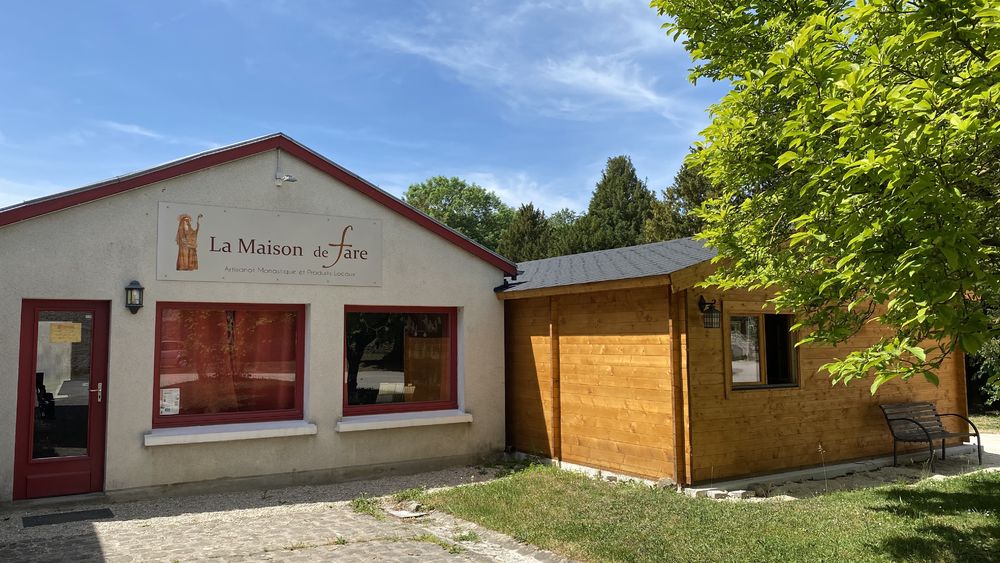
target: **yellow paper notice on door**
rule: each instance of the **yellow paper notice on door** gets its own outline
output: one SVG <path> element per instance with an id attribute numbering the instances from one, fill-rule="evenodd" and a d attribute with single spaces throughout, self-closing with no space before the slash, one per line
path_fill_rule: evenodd
<path id="1" fill-rule="evenodd" d="M 79 343 L 82 339 L 82 323 L 62 322 L 64 323 L 54 323 L 50 324 L 50 333 L 49 337 L 50 343 Z"/>

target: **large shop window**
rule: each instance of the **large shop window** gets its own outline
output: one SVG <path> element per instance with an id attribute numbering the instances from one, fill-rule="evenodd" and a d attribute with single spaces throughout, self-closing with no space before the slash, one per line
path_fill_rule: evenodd
<path id="1" fill-rule="evenodd" d="M 345 373 L 344 414 L 348 415 L 457 408 L 457 317 L 455 308 L 348 306 L 345 310 Z"/>
<path id="2" fill-rule="evenodd" d="M 154 427 L 162 427 L 294 419 L 301 418 L 303 413 L 304 305 L 289 305 L 161 303 L 157 307 L 157 331 Z"/>
<path id="3" fill-rule="evenodd" d="M 797 366 L 793 335 L 789 330 L 793 323 L 793 315 L 751 313 L 728 315 L 730 362 L 729 367 L 733 389 L 770 386 L 795 386 L 797 382 Z"/>

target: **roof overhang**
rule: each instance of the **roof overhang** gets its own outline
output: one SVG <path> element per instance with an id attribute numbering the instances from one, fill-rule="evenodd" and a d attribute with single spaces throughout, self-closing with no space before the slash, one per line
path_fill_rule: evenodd
<path id="1" fill-rule="evenodd" d="M 674 293 L 690 288 L 707 277 L 718 267 L 710 259 L 668 274 L 613 280 L 522 290 L 518 290 L 502 286 L 496 289 L 497 299 L 506 300 L 511 300 L 606 291 L 644 288 L 662 286 L 669 286 Z"/>

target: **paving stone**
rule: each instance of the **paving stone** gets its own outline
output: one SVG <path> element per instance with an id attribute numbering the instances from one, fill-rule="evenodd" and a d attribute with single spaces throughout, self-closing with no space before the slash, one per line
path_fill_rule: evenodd
<path id="1" fill-rule="evenodd" d="M 347 502 L 331 503 L 296 503 L 241 509 L 160 514 L 153 510 L 143 514 L 142 503 L 120 512 L 130 514 L 129 518 L 23 529 L 6 534 L 0 546 L 0 561 L 14 563 L 53 561 L 107 562 L 242 561 L 304 562 L 309 561 L 368 562 L 372 561 L 430 563 L 450 561 L 504 561 L 508 562 L 559 561 L 557 556 L 517 542 L 510 538 L 449 516 L 433 514 L 417 520 L 379 519 L 353 512 Z M 456 533 L 473 529 L 483 540 L 479 542 L 458 542 L 453 539 Z M 415 539 L 428 534 L 437 538 L 445 545 Z M 448 551 L 447 545 L 458 546 L 455 553 Z M 116 512 L 124 505 L 115 505 Z"/>

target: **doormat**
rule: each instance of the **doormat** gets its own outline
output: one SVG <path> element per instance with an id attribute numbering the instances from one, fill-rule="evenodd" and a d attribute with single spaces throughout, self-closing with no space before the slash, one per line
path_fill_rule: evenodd
<path id="1" fill-rule="evenodd" d="M 85 510 L 34 516 L 26 516 L 22 517 L 22 525 L 24 528 L 73 522 L 101 519 L 113 518 L 114 516 L 111 510 L 107 508 L 101 509 Z"/>

